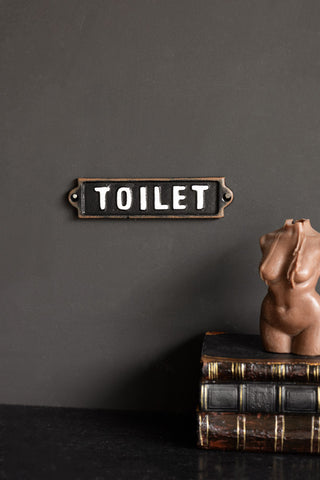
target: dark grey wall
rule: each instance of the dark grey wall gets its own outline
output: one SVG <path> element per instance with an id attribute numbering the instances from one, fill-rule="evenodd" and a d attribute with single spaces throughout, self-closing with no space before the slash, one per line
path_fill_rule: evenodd
<path id="1" fill-rule="evenodd" d="M 2 114 L 1 195 L 1 321 L 0 402 L 51 405 L 121 408 L 191 409 L 192 381 L 198 366 L 199 335 L 207 329 L 258 332 L 259 305 L 266 290 L 257 273 L 259 258 L 258 236 L 281 226 L 286 218 L 310 217 L 314 227 L 320 231 L 320 70 L 319 1 L 250 1 L 84 0 L 8 0 L 2 2 L 1 33 L 1 110 Z M 225 176 L 236 197 L 232 205 L 227 208 L 224 219 L 213 221 L 80 221 L 66 201 L 66 194 L 78 176 L 142 177 L 173 176 L 219 176 Z"/>

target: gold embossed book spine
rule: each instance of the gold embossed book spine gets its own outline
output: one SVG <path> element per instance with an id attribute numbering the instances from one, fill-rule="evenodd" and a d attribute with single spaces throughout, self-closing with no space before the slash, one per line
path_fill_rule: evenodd
<path id="1" fill-rule="evenodd" d="M 291 382 L 307 384 L 309 383 L 320 384 L 320 357 L 297 356 L 290 354 L 276 354 L 264 351 L 262 346 L 261 339 L 258 335 L 250 335 L 228 334 L 213 332 L 207 332 L 204 336 L 201 359 L 201 378 L 202 382 Z"/>
<path id="2" fill-rule="evenodd" d="M 218 450 L 232 450 L 254 452 L 270 452 L 279 453 L 283 452 L 320 454 L 320 416 L 316 415 L 303 415 L 299 414 L 293 415 L 258 414 L 243 414 L 220 412 L 198 412 L 198 446 L 205 449 Z"/>
<path id="3" fill-rule="evenodd" d="M 199 394 L 198 429 L 198 446 L 205 449 L 246 451 L 250 452 L 286 452 L 320 454 L 320 357 L 299 356 L 291 354 L 281 354 L 266 352 L 263 348 L 260 337 L 256 335 L 228 334 L 213 332 L 207 332 L 204 337 L 201 358 L 201 373 Z"/>
<path id="4" fill-rule="evenodd" d="M 240 381 L 266 381 L 273 382 L 277 381 L 281 382 L 316 383 L 320 382 L 320 365 L 317 363 L 313 363 L 311 359 L 300 361 L 297 359 L 285 362 L 260 361 L 256 359 L 245 359 L 232 361 L 223 359 L 216 361 L 207 357 L 202 357 L 202 370 L 201 372 L 203 381 L 217 381 L 221 382 Z"/>
<path id="5" fill-rule="evenodd" d="M 205 411 L 228 411 L 242 413 L 287 413 L 320 414 L 320 386 L 312 384 L 287 384 L 254 382 L 240 383 L 202 383 L 200 387 L 200 410 Z"/>

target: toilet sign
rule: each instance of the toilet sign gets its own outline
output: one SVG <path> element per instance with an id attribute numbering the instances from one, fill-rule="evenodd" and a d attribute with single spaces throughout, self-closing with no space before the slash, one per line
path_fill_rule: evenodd
<path id="1" fill-rule="evenodd" d="M 225 177 L 205 177 L 203 178 L 157 178 L 139 179 L 117 178 L 78 178 L 78 186 L 69 192 L 68 198 L 71 205 L 77 209 L 79 218 L 142 219 L 162 218 L 167 219 L 204 219 L 219 218 L 224 216 L 224 208 L 233 201 L 233 193 L 225 184 Z"/>

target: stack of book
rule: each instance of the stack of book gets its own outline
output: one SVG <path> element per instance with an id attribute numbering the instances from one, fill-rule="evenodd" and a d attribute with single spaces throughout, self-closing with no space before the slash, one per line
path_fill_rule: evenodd
<path id="1" fill-rule="evenodd" d="M 259 335 L 222 334 L 215 332 L 207 332 L 204 337 L 201 360 L 200 405 L 198 412 L 198 446 L 207 449 L 236 450 L 248 451 L 320 453 L 320 357 L 306 357 L 289 354 L 274 354 L 263 351 Z"/>

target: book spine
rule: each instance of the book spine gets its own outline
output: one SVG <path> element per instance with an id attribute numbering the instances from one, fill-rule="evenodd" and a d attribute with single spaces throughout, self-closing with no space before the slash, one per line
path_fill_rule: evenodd
<path id="1" fill-rule="evenodd" d="M 235 361 L 213 361 L 203 361 L 202 368 L 202 381 L 284 381 L 304 383 L 319 383 L 320 379 L 320 365 L 315 365 L 304 363 L 263 363 L 248 361 L 239 362 Z"/>
<path id="2" fill-rule="evenodd" d="M 200 409 L 204 411 L 217 411 L 246 413 L 306 413 L 311 414 L 320 413 L 320 386 L 314 385 L 280 384 L 272 383 L 208 383 L 200 385 Z"/>
<path id="3" fill-rule="evenodd" d="M 281 415 L 241 414 L 210 412 L 198 412 L 198 446 L 205 449 L 220 450 L 233 450 L 257 452 L 282 452 L 303 453 L 320 454 L 320 417 L 309 415 Z"/>

